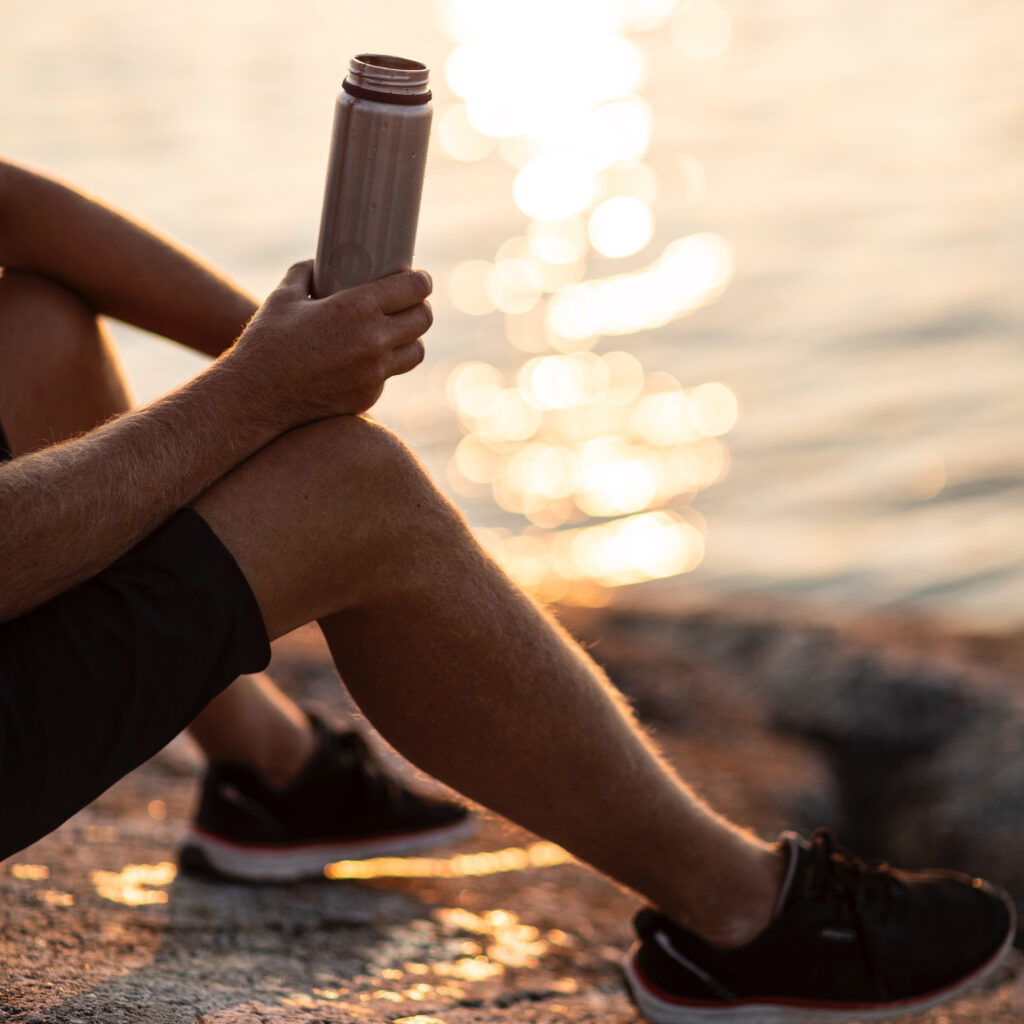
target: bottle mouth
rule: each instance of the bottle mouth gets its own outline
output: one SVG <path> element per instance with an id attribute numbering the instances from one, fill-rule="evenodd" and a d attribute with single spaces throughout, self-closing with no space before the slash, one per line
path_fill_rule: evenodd
<path id="1" fill-rule="evenodd" d="M 351 59 L 346 81 L 362 89 L 397 95 L 419 95 L 428 93 L 429 69 L 425 64 L 411 59 L 381 54 L 359 54 Z"/>

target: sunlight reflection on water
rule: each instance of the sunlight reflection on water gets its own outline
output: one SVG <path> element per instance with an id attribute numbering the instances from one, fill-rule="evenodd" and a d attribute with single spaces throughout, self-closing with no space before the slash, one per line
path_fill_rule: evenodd
<path id="1" fill-rule="evenodd" d="M 876 7 L 869 19 L 850 1 L 662 0 L 580 3 L 509 5 L 497 34 L 518 39 L 512 21 L 528 12 L 551 47 L 524 49 L 515 84 L 543 122 L 546 107 L 578 102 L 563 131 L 493 136 L 482 131 L 526 131 L 502 93 L 493 109 L 454 92 L 446 81 L 446 61 L 462 44 L 483 45 L 495 16 L 491 3 L 415 3 L 364 5 L 314 0 L 299 19 L 282 4 L 95 0 L 7 1 L 0 44 L 0 120 L 6 153 L 70 179 L 185 240 L 262 296 L 315 242 L 333 100 L 347 56 L 369 48 L 418 56 L 432 67 L 437 111 L 416 259 L 435 274 L 435 324 L 422 371 L 390 382 L 378 410 L 442 480 L 462 433 L 444 400 L 445 379 L 461 363 L 482 360 L 500 369 L 508 390 L 529 358 L 626 348 L 645 372 L 666 369 L 690 395 L 701 382 L 719 381 L 742 400 L 742 415 L 726 434 L 728 475 L 697 496 L 710 527 L 704 559 L 691 576 L 654 582 L 643 591 L 668 602 L 696 587 L 794 596 L 825 605 L 887 606 L 960 616 L 983 628 L 1018 624 L 1024 585 L 1024 535 L 1018 527 L 1024 464 L 1019 443 L 1024 295 L 1015 278 L 1024 261 L 1019 216 L 1024 159 L 1020 121 L 1022 8 L 1011 0 L 937 6 L 922 0 Z M 582 301 L 589 286 L 653 269 L 672 242 L 697 236 L 720 241 L 723 292 L 684 321 L 616 338 Z M 529 218 L 515 203 L 515 180 L 536 158 L 571 156 L 570 142 L 590 164 L 620 160 L 590 174 L 592 206 L 554 221 Z M 202 358 L 114 324 L 139 399 L 148 400 L 202 369 Z M 461 500 L 473 524 L 522 532 L 585 528 L 585 521 L 538 526 L 494 504 L 490 479 Z M 594 402 L 576 410 L 541 409 L 545 423 L 584 440 L 600 437 L 614 411 Z M 522 432 L 535 417 L 507 394 L 496 409 Z M 646 236 L 643 210 L 636 199 L 653 217 L 654 235 L 634 254 L 616 257 Z M 570 464 L 561 452 L 537 462 L 546 477 Z M 560 175 L 587 174 L 587 167 L 555 161 Z M 532 435 L 516 444 L 573 447 Z M 681 497 L 646 511 L 691 509 Z M 540 514 L 554 521 L 571 510 L 564 503 Z M 633 440 L 658 449 L 650 429 Z M 595 139 L 597 123 L 616 127 Z"/>
<path id="2" fill-rule="evenodd" d="M 448 285 L 453 306 L 469 317 L 505 313 L 506 336 L 515 347 L 535 355 L 506 378 L 496 366 L 480 361 L 458 365 L 448 377 L 448 397 L 464 435 L 448 466 L 449 483 L 465 499 L 487 497 L 530 525 L 481 532 L 483 543 L 518 583 L 545 599 L 599 604 L 603 589 L 691 572 L 703 561 L 704 521 L 685 508 L 698 492 L 718 481 L 728 468 L 727 450 L 717 439 L 734 427 L 740 409 L 734 393 L 717 381 L 688 389 L 665 373 L 649 373 L 626 351 L 596 356 L 589 351 L 605 336 L 627 336 L 667 324 L 716 300 L 731 279 L 733 259 L 726 240 L 709 233 L 679 237 L 648 265 L 609 276 L 587 275 L 587 259 L 593 253 L 612 261 L 641 254 L 655 236 L 656 177 L 644 159 L 654 130 L 653 111 L 640 92 L 647 74 L 646 57 L 627 34 L 662 27 L 669 21 L 684 53 L 701 60 L 717 56 L 729 42 L 729 15 L 713 0 L 691 0 L 676 14 L 672 0 L 534 0 L 514 7 L 490 1 L 444 0 L 438 4 L 438 24 L 456 44 L 444 67 L 449 86 L 463 100 L 442 113 L 438 137 L 448 156 L 463 162 L 485 159 L 499 139 L 501 156 L 517 170 L 511 193 L 516 206 L 529 219 L 522 235 L 502 242 L 492 260 L 470 259 L 453 268 Z M 572 38 L 571 56 L 562 41 Z"/>

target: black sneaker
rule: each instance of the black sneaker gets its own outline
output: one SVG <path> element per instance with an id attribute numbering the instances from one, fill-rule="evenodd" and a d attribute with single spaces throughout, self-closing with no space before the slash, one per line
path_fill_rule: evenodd
<path id="1" fill-rule="evenodd" d="M 624 968 L 632 994 L 641 1012 L 657 1024 L 821 1024 L 888 1019 L 919 1011 L 950 999 L 994 967 L 1012 943 L 1015 927 L 1014 909 L 1008 898 L 982 881 L 943 871 L 904 872 L 861 861 L 837 847 L 830 833 L 818 829 L 808 842 L 789 832 L 780 837 L 789 850 L 789 867 L 776 913 L 769 927 L 746 946 L 730 950 L 712 946 L 652 909 L 639 912 L 634 924 L 640 939 L 627 956 Z"/>
<path id="2" fill-rule="evenodd" d="M 338 860 L 400 854 L 464 837 L 473 831 L 476 824 L 465 806 L 412 793 L 387 775 L 358 732 L 332 732 L 317 716 L 309 716 L 320 738 L 318 749 L 299 777 L 283 791 L 270 787 L 259 773 L 243 765 L 212 763 L 204 780 L 197 815 L 178 858 L 184 870 L 245 881 L 286 881 L 321 876 L 326 865 Z"/>

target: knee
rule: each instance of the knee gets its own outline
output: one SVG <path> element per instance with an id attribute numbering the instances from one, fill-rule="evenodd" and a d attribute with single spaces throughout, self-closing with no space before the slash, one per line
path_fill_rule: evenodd
<path id="1" fill-rule="evenodd" d="M 380 424 L 362 416 L 346 415 L 323 420 L 300 428 L 291 435 L 304 450 L 304 455 L 318 466 L 325 485 L 331 490 L 350 492 L 357 489 L 367 495 L 367 501 L 382 507 L 398 506 L 405 501 L 433 491 L 433 486 L 417 458 L 398 436 Z"/>
<path id="2" fill-rule="evenodd" d="M 77 295 L 54 280 L 29 272 L 4 268 L 0 275 L 0 350 L 7 366 L 23 363 L 41 373 L 56 368 L 79 371 L 84 364 L 102 358 L 102 346 L 94 311 Z"/>
<path id="3" fill-rule="evenodd" d="M 302 456 L 319 480 L 318 492 L 327 507 L 334 507 L 346 521 L 362 516 L 373 531 L 393 548 L 400 548 L 403 538 L 415 539 L 420 546 L 425 536 L 441 536 L 446 531 L 463 529 L 462 518 L 437 489 L 419 460 L 398 436 L 378 423 L 360 416 L 339 416 L 300 428 L 286 438 L 302 449 Z"/>

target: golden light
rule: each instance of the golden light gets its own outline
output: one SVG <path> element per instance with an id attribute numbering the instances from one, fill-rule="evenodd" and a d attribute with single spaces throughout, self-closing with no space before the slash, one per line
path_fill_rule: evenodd
<path id="1" fill-rule="evenodd" d="M 549 942 L 541 938 L 540 931 L 534 926 L 522 924 L 516 914 L 509 911 L 497 909 L 478 915 L 463 908 L 443 908 L 433 912 L 436 919 L 451 928 L 488 938 L 485 951 L 490 960 L 507 967 L 536 967 L 538 957 L 542 956 L 549 948 Z M 439 973 L 438 964 L 433 964 L 434 973 Z"/>
<path id="2" fill-rule="evenodd" d="M 599 303 L 600 299 L 600 291 L 590 283 L 580 283 L 560 289 L 547 306 L 547 325 L 551 333 L 572 342 L 582 342 L 594 339 L 601 333 L 603 325 Z"/>
<path id="3" fill-rule="evenodd" d="M 569 497 L 576 490 L 579 474 L 578 458 L 571 450 L 560 446 L 553 446 L 535 443 L 522 448 L 512 456 L 507 467 L 506 478 L 510 485 L 521 491 L 544 496 L 550 499 Z"/>
<path id="4" fill-rule="evenodd" d="M 645 372 L 643 366 L 637 358 L 631 354 L 623 351 L 612 351 L 600 357 L 607 374 L 608 383 L 607 400 L 615 404 L 626 404 L 638 397 L 643 389 L 645 381 Z"/>
<path id="5" fill-rule="evenodd" d="M 541 841 L 525 847 L 511 847 L 496 851 L 458 854 L 448 858 L 426 858 L 381 857 L 358 860 L 344 860 L 327 865 L 323 873 L 328 879 L 345 880 L 387 877 L 402 878 L 450 878 L 473 877 L 556 866 L 573 862 L 571 855 L 553 843 Z"/>
<path id="6" fill-rule="evenodd" d="M 639 271 L 591 280 L 562 289 L 553 296 L 548 308 L 548 326 L 553 333 L 571 338 L 580 338 L 595 335 L 631 334 L 663 325 L 688 314 L 717 298 L 732 276 L 733 268 L 731 249 L 718 235 L 700 233 L 671 242 L 656 262 Z"/>
<path id="7" fill-rule="evenodd" d="M 523 136 L 503 137 L 499 142 L 499 153 L 502 160 L 512 168 L 521 169 L 535 157 L 539 155 L 539 150 L 532 140 Z"/>
<path id="8" fill-rule="evenodd" d="M 102 871 L 91 871 L 89 877 L 97 892 L 103 898 L 129 906 L 137 906 L 167 903 L 168 894 L 157 887 L 170 885 L 176 877 L 177 869 L 172 862 L 161 862 L 157 864 L 128 864 L 120 872 Z"/>
<path id="9" fill-rule="evenodd" d="M 707 301 L 708 297 L 715 296 L 727 284 L 733 274 L 733 260 L 731 247 L 718 235 L 711 233 L 702 233 L 679 239 L 667 246 L 660 260 L 660 265 L 667 282 L 675 281 L 687 298 L 679 307 L 685 309 L 685 301 Z"/>
<path id="10" fill-rule="evenodd" d="M 586 378 L 581 364 L 568 356 L 546 356 L 529 360 L 520 370 L 518 380 L 522 388 L 529 394 L 531 402 L 541 409 L 554 409 L 569 408 L 580 401 L 586 391 Z"/>
<path id="11" fill-rule="evenodd" d="M 522 586 L 533 590 L 543 581 L 548 572 L 545 546 L 539 538 L 527 535 L 510 538 L 505 550 L 505 556 L 514 568 L 516 580 L 523 580 Z"/>
<path id="12" fill-rule="evenodd" d="M 697 436 L 692 417 L 692 403 L 682 388 L 643 396 L 635 407 L 635 430 L 644 440 L 653 445 L 664 447 L 692 440 Z"/>
<path id="13" fill-rule="evenodd" d="M 491 22 L 491 13 L 486 3 L 482 3 L 477 0 L 435 0 L 435 13 L 440 28 L 449 38 L 458 43 L 464 42 L 486 32 Z"/>
<path id="14" fill-rule="evenodd" d="M 34 881 L 45 880 L 50 877 L 50 870 L 48 866 L 44 865 L 21 863 L 11 864 L 9 869 L 12 877 L 21 880 L 29 880 Z"/>
<path id="15" fill-rule="evenodd" d="M 697 528 L 668 510 L 644 513 L 597 526 L 560 532 L 552 545 L 552 564 L 559 573 L 569 579 L 593 579 L 606 586 L 619 586 L 691 571 L 699 565 L 704 555 L 704 539 Z"/>
<path id="16" fill-rule="evenodd" d="M 677 520 L 668 512 L 653 512 L 623 520 L 607 546 L 605 554 L 612 572 L 617 574 L 638 572 L 651 579 L 679 574 L 693 570 L 704 557 L 704 538 L 691 524 Z"/>
<path id="17" fill-rule="evenodd" d="M 624 460 L 613 465 L 599 468 L 584 474 L 583 489 L 577 496 L 577 505 L 590 516 L 614 516 L 636 512 L 648 507 L 652 502 L 657 492 L 658 481 L 651 468 L 645 460 L 637 458 Z"/>
<path id="18" fill-rule="evenodd" d="M 527 216 L 540 221 L 562 221 L 589 208 L 595 193 L 594 167 L 582 160 L 571 156 L 543 155 L 533 159 L 520 170 L 513 183 L 513 193 L 516 204 Z"/>
<path id="19" fill-rule="evenodd" d="M 534 263 L 541 276 L 544 292 L 555 293 L 562 289 L 581 282 L 585 275 L 585 264 L 582 259 L 576 263 L 552 264 L 541 261 Z M 581 347 L 575 343 L 568 348 L 559 350 L 572 351 Z"/>
<path id="20" fill-rule="evenodd" d="M 625 14 L 625 28 L 630 31 L 648 31 L 658 27 L 666 21 L 675 9 L 680 0 L 627 0 Z"/>
<path id="21" fill-rule="evenodd" d="M 587 232 L 585 223 L 581 217 L 575 216 L 563 220 L 553 221 L 532 221 L 527 230 L 527 237 L 530 250 L 539 259 L 549 264 L 560 265 L 577 264 L 587 252 Z"/>
<path id="22" fill-rule="evenodd" d="M 487 280 L 487 296 L 495 307 L 506 313 L 514 314 L 528 312 L 538 302 L 543 286 L 543 280 L 540 273 L 531 261 L 522 258 L 498 259 L 492 268 Z"/>
<path id="23" fill-rule="evenodd" d="M 500 438 L 509 441 L 525 441 L 534 435 L 541 425 L 541 416 L 538 410 L 527 397 L 523 390 L 518 388 L 510 388 L 498 392 L 487 407 L 486 422 L 489 429 Z"/>
<path id="24" fill-rule="evenodd" d="M 685 56 L 700 60 L 714 59 L 724 52 L 732 38 L 731 21 L 725 8 L 714 0 L 689 0 L 673 17 L 671 27 L 674 42 Z"/>
<path id="25" fill-rule="evenodd" d="M 493 266 L 490 262 L 482 260 L 468 260 L 457 265 L 449 276 L 448 287 L 449 298 L 455 308 L 468 315 L 476 316 L 485 315 L 494 311 L 495 306 L 489 295 L 488 287 Z"/>
<path id="26" fill-rule="evenodd" d="M 648 244 L 654 233 L 654 218 L 648 206 L 640 199 L 630 196 L 618 196 L 601 203 L 592 213 L 588 222 L 588 233 L 592 246 L 601 254 L 611 258 L 619 258 L 631 255 L 641 250 Z"/>
<path id="27" fill-rule="evenodd" d="M 40 890 L 35 892 L 36 899 L 50 906 L 65 907 L 74 906 L 75 900 L 73 893 L 56 890 Z"/>
<path id="28" fill-rule="evenodd" d="M 589 140 L 602 167 L 622 162 L 637 160 L 645 154 L 650 142 L 653 118 L 649 104 L 640 98 L 634 97 L 602 104 L 593 112 L 591 125 L 587 126 Z"/>
<path id="29" fill-rule="evenodd" d="M 507 314 L 504 319 L 505 336 L 508 342 L 519 350 L 530 353 L 544 352 L 549 346 L 546 319 L 546 312 L 543 305 L 538 305 L 524 314 Z"/>
<path id="30" fill-rule="evenodd" d="M 450 977 L 465 981 L 483 981 L 502 974 L 506 971 L 504 966 L 482 956 L 460 958 L 449 964 L 434 964 L 434 973 L 442 977 Z"/>
<path id="31" fill-rule="evenodd" d="M 465 162 L 471 162 L 483 159 L 495 149 L 494 139 L 484 135 L 476 130 L 468 121 L 465 104 L 457 104 L 452 107 L 440 118 L 437 130 L 438 138 L 444 152 L 453 159 Z"/>
<path id="32" fill-rule="evenodd" d="M 575 500 L 578 507 L 589 516 L 607 517 L 636 512 L 649 506 L 656 494 L 658 481 L 650 466 L 644 459 L 641 451 L 623 444 L 616 438 L 599 438 L 585 444 L 580 455 L 580 485 L 575 494 Z"/>
<path id="33" fill-rule="evenodd" d="M 735 394 L 718 381 L 686 389 L 668 374 L 646 373 L 639 359 L 623 351 L 592 354 L 601 339 L 660 328 L 716 300 L 733 276 L 732 250 L 721 237 L 708 233 L 677 238 L 641 268 L 602 277 L 587 277 L 588 256 L 622 259 L 640 253 L 653 240 L 659 181 L 644 160 L 653 136 L 652 108 L 637 92 L 647 73 L 645 54 L 623 33 L 646 31 L 670 22 L 673 40 L 688 56 L 707 60 L 723 52 L 731 36 L 729 17 L 717 0 L 557 0 L 437 0 L 438 18 L 456 44 L 444 67 L 448 82 L 461 101 L 443 112 L 437 129 L 442 147 L 456 159 L 479 159 L 497 147 L 503 160 L 516 170 L 512 189 L 515 205 L 528 219 L 524 231 L 501 244 L 492 261 L 472 260 L 456 266 L 448 286 L 454 307 L 477 316 L 499 309 L 509 344 L 529 355 L 511 382 L 486 362 L 463 364 L 450 375 L 447 396 L 465 434 L 448 463 L 452 486 L 469 497 L 489 492 L 498 507 L 531 522 L 524 532 L 489 531 L 480 539 L 513 577 L 542 599 L 601 605 L 610 588 L 690 571 L 704 558 L 703 532 L 695 513 L 671 512 L 728 472 L 728 450 L 718 438 L 733 428 L 739 411 Z M 677 203 L 697 203 L 705 193 L 705 174 L 697 159 L 684 154 L 667 170 L 663 185 Z M 609 521 L 581 526 L 590 517 Z"/>
<path id="34" fill-rule="evenodd" d="M 505 388 L 504 376 L 492 365 L 481 362 L 467 362 L 456 367 L 449 376 L 446 389 L 449 405 L 460 414 L 479 418 L 485 416 L 496 395 Z"/>
<path id="35" fill-rule="evenodd" d="M 499 248 L 495 256 L 495 270 L 498 280 L 492 275 L 490 284 L 491 294 L 499 308 L 505 308 L 500 294 L 508 290 L 513 296 L 513 303 L 518 307 L 526 305 L 524 298 L 530 297 L 530 308 L 512 308 L 505 310 L 513 315 L 528 312 L 535 304 L 541 292 L 553 292 L 579 281 L 585 272 L 582 255 L 586 250 L 586 236 L 583 230 L 581 257 L 575 261 L 549 262 L 540 257 L 528 236 L 515 236 L 505 241 Z M 556 239 L 551 239 L 556 243 L 548 246 L 552 253 L 560 256 L 570 249 L 568 245 L 558 245 Z M 546 222 L 531 222 L 538 225 Z M 563 235 L 560 241 L 567 242 Z M 563 252 L 556 252 L 559 247 Z"/>
<path id="36" fill-rule="evenodd" d="M 549 501 L 541 508 L 528 514 L 527 517 L 532 524 L 544 530 L 554 530 L 569 522 L 577 509 L 573 501 L 566 499 Z M 534 589 L 534 594 L 542 601 L 558 601 L 563 595 L 564 590 L 557 581 L 552 580 L 549 567 L 547 575 Z"/>
<path id="37" fill-rule="evenodd" d="M 691 444 L 678 446 L 670 450 L 670 463 L 678 479 L 686 482 L 686 487 L 694 489 L 705 489 L 720 481 L 729 469 L 728 451 L 723 443 L 716 438 L 704 438 Z"/>
<path id="38" fill-rule="evenodd" d="M 738 420 L 739 410 L 738 400 L 733 392 L 723 384 L 716 382 L 708 382 L 700 385 L 693 389 L 690 395 L 692 420 L 697 429 L 703 434 L 712 437 L 724 434 L 733 428 Z"/>
<path id="39" fill-rule="evenodd" d="M 498 465 L 494 452 L 482 443 L 477 434 L 468 434 L 459 442 L 454 454 L 454 462 L 459 473 L 468 481 L 479 484 L 490 484 L 497 477 Z"/>

